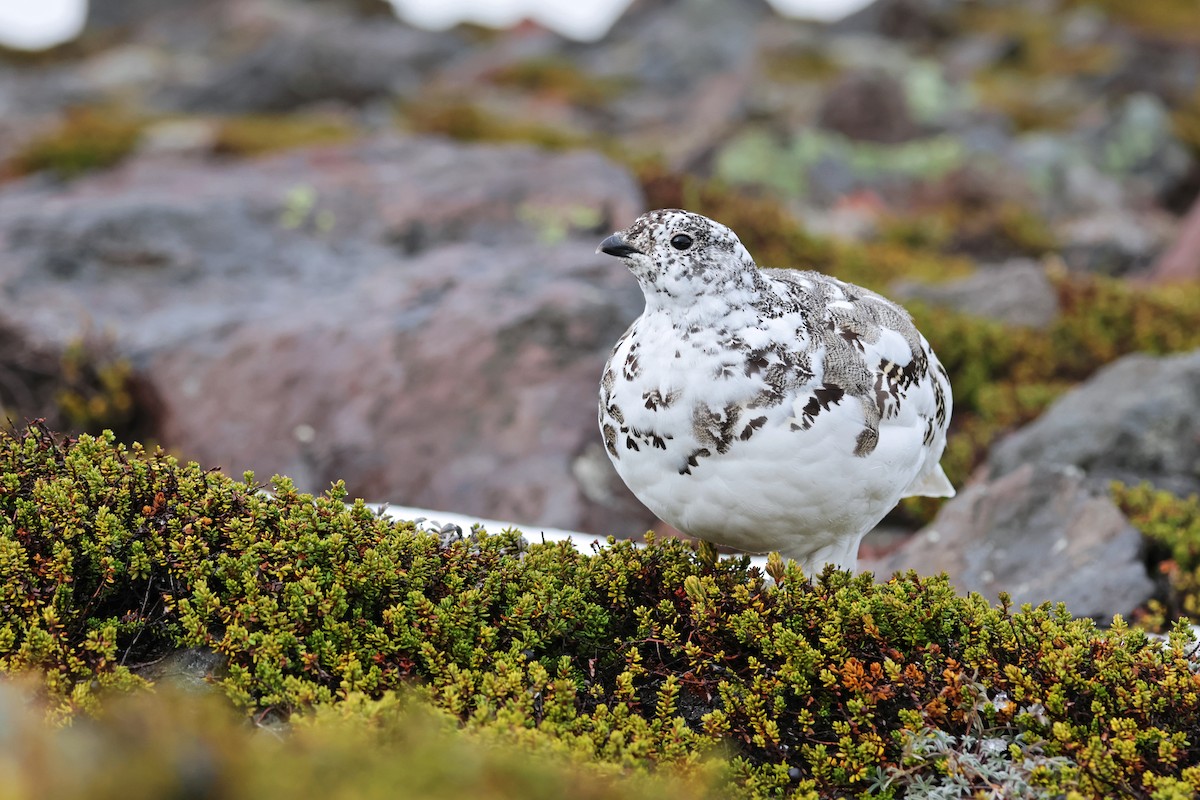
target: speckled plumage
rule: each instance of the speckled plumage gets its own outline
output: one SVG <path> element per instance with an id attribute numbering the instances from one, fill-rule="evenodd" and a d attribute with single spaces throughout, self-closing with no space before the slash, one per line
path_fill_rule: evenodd
<path id="1" fill-rule="evenodd" d="M 732 230 L 704 217 L 678 209 L 651 211 L 603 242 L 599 250 L 622 258 L 644 289 L 646 308 L 617 343 L 602 375 L 598 420 L 606 449 L 618 473 L 638 498 L 664 521 L 694 536 L 750 552 L 776 551 L 800 561 L 809 574 L 827 562 L 853 570 L 860 540 L 903 496 L 951 496 L 954 492 L 939 464 L 953 403 L 946 373 L 905 310 L 876 293 L 815 272 L 783 269 L 759 270 Z"/>

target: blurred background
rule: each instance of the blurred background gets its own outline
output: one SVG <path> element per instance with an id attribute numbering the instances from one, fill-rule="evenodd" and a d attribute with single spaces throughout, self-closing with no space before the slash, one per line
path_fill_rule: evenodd
<path id="1" fill-rule="evenodd" d="M 595 432 L 596 382 L 610 347 L 641 310 L 641 293 L 623 267 L 593 252 L 599 239 L 650 207 L 685 206 L 731 225 L 763 265 L 817 268 L 904 300 L 950 371 L 957 401 L 947 471 L 1003 508 L 1063 510 L 1114 478 L 1188 493 L 1200 488 L 1200 370 L 1157 359 L 1106 372 L 1117 360 L 1200 348 L 1200 4 L 1192 0 L 720 0 L 595 0 L 468 3 L 366 0 L 0 0 L 0 342 L 0 413 L 16 423 L 43 416 L 60 431 L 109 429 L 231 473 L 288 474 L 309 491 L 343 478 L 354 496 L 607 535 L 636 535 L 655 523 L 613 474 Z M 870 545 L 877 556 L 904 544 L 939 508 L 923 500 L 904 505 Z M 939 535 L 995 542 L 996 532 L 965 511 L 938 524 Z M 1149 582 L 1140 546 L 1118 556 Z M 997 483 L 1032 464 L 1042 471 L 1013 484 Z M 1069 394 L 1076 406 L 1046 414 Z"/>

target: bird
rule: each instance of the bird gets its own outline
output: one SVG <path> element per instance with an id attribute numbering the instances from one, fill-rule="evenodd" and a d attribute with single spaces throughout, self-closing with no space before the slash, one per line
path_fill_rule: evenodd
<path id="1" fill-rule="evenodd" d="M 596 251 L 620 259 L 635 277 L 645 297 L 645 309 L 618 340 L 601 374 L 598 420 L 604 447 L 617 473 L 637 498 L 664 522 L 697 539 L 749 553 L 776 553 L 796 561 L 808 577 L 819 574 L 826 563 L 853 572 L 861 539 L 905 496 L 952 497 L 955 492 L 941 465 L 952 409 L 949 375 L 904 308 L 874 292 L 816 271 L 783 268 L 761 269 L 733 231 L 710 218 L 678 208 L 649 211 L 602 241 Z"/>

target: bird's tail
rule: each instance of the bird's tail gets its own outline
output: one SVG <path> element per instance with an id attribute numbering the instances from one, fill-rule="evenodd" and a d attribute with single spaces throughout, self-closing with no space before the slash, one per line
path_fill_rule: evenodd
<path id="1" fill-rule="evenodd" d="M 953 497 L 956 493 L 939 462 L 934 462 L 931 467 L 922 471 L 905 490 L 904 496 Z"/>

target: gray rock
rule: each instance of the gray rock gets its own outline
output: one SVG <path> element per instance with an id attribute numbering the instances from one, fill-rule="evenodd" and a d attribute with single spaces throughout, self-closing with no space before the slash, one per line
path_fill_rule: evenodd
<path id="1" fill-rule="evenodd" d="M 376 98 L 400 95 L 418 88 L 427 71 L 456 53 L 461 46 L 454 34 L 436 34 L 411 28 L 394 19 L 366 20 L 316 17 L 275 32 L 251 50 L 212 70 L 210 75 L 197 86 L 169 90 L 160 102 L 185 111 L 232 113 L 289 111 L 304 105 L 329 100 L 358 104 Z"/>
<path id="2" fill-rule="evenodd" d="M 660 93 L 660 100 L 668 100 L 672 94 L 689 91 L 696 87 L 702 77 L 738 69 L 753 59 L 758 24 L 777 15 L 765 0 L 636 0 L 621 16 L 599 43 L 577 47 L 573 54 L 591 71 L 600 74 L 627 76 L 636 80 L 640 87 Z"/>
<path id="3" fill-rule="evenodd" d="M 1092 161 L 1109 174 L 1117 176 L 1123 181 L 1138 181 L 1149 195 L 1159 197 L 1185 178 L 1192 164 L 1186 148 L 1174 134 L 1170 109 L 1156 96 L 1144 93 L 1131 95 L 1123 100 L 1104 124 L 1082 135 L 1092 151 Z"/>
<path id="4" fill-rule="evenodd" d="M 1004 475 L 1030 463 L 1055 463 L 1076 465 L 1098 480 L 1116 479 L 1132 482 L 1149 481 L 1157 486 L 1183 495 L 1200 491 L 1200 362 L 1200 351 L 1163 357 L 1135 353 L 1114 362 L 1055 402 L 1041 417 L 1002 440 L 990 453 L 988 465 L 993 475 Z"/>
<path id="5" fill-rule="evenodd" d="M 643 198 L 629 173 L 594 152 L 549 154 L 524 146 L 464 147 L 437 139 L 386 139 L 224 165 L 148 158 L 56 188 L 31 181 L 0 189 L 0 310 L 29 340 L 62 343 L 89 329 L 106 331 L 155 397 L 159 412 L 154 438 L 189 458 L 232 473 L 287 474 L 311 491 L 343 478 L 355 496 L 604 534 L 642 532 L 653 519 L 615 480 L 605 495 L 602 476 L 576 481 L 572 466 L 597 438 L 594 409 L 599 375 L 612 344 L 639 311 L 642 298 L 631 275 L 593 253 L 599 236 L 640 213 Z"/>
<path id="6" fill-rule="evenodd" d="M 639 0 L 631 5 L 600 42 L 571 46 L 563 54 L 592 76 L 616 80 L 627 87 L 596 120 L 596 125 L 632 151 L 645 150 L 660 154 L 673 169 L 693 166 L 746 118 L 761 27 L 779 18 L 765 0 Z"/>
<path id="7" fill-rule="evenodd" d="M 156 12 L 161 11 L 164 4 L 161 0 L 88 0 L 85 27 L 89 32 L 106 31 L 116 28 L 127 28 L 134 27 Z"/>
<path id="8" fill-rule="evenodd" d="M 857 72 L 842 74 L 829 88 L 818 116 L 818 124 L 825 129 L 834 131 L 852 139 L 888 143 L 901 142 L 912 138 L 919 132 L 909 110 L 904 85 L 894 77 L 882 72 L 871 71 Z"/>
<path id="9" fill-rule="evenodd" d="M 899 299 L 914 299 L 955 309 L 964 313 L 995 320 L 1008 324 L 1041 329 L 1047 328 L 1057 319 L 1059 311 L 1056 291 L 1038 262 L 1026 259 L 1015 259 L 1000 265 L 981 268 L 978 272 L 965 278 L 938 284 L 927 284 L 904 282 L 893 286 L 893 292 Z"/>
<path id="10" fill-rule="evenodd" d="M 936 519 L 899 550 L 882 560 L 862 564 L 882 578 L 898 570 L 913 570 L 926 575 L 945 571 L 959 592 L 978 592 L 993 601 L 1001 590 L 1010 594 L 1014 603 L 1064 602 L 1071 614 L 1107 620 L 1116 614 L 1127 615 L 1154 595 L 1155 589 L 1142 558 L 1143 538 L 1102 490 L 1090 489 L 1081 470 L 1069 466 L 1041 463 L 1029 464 L 994 481 L 968 486 L 942 508 Z"/>
<path id="11" fill-rule="evenodd" d="M 1116 276 L 1124 276 L 1146 269 L 1169 246 L 1178 226 L 1173 217 L 1168 212 L 1151 210 L 1142 211 L 1125 208 L 1082 215 L 1059 223 L 1054 226 L 1056 236 L 1061 243 L 1060 253 L 1065 263 L 1073 270 Z"/>
<path id="12" fill-rule="evenodd" d="M 875 0 L 875 2 L 835 23 L 831 29 L 837 33 L 867 34 L 921 44 L 931 44 L 947 39 L 955 32 L 956 27 L 953 17 L 955 6 L 954 0 Z"/>

